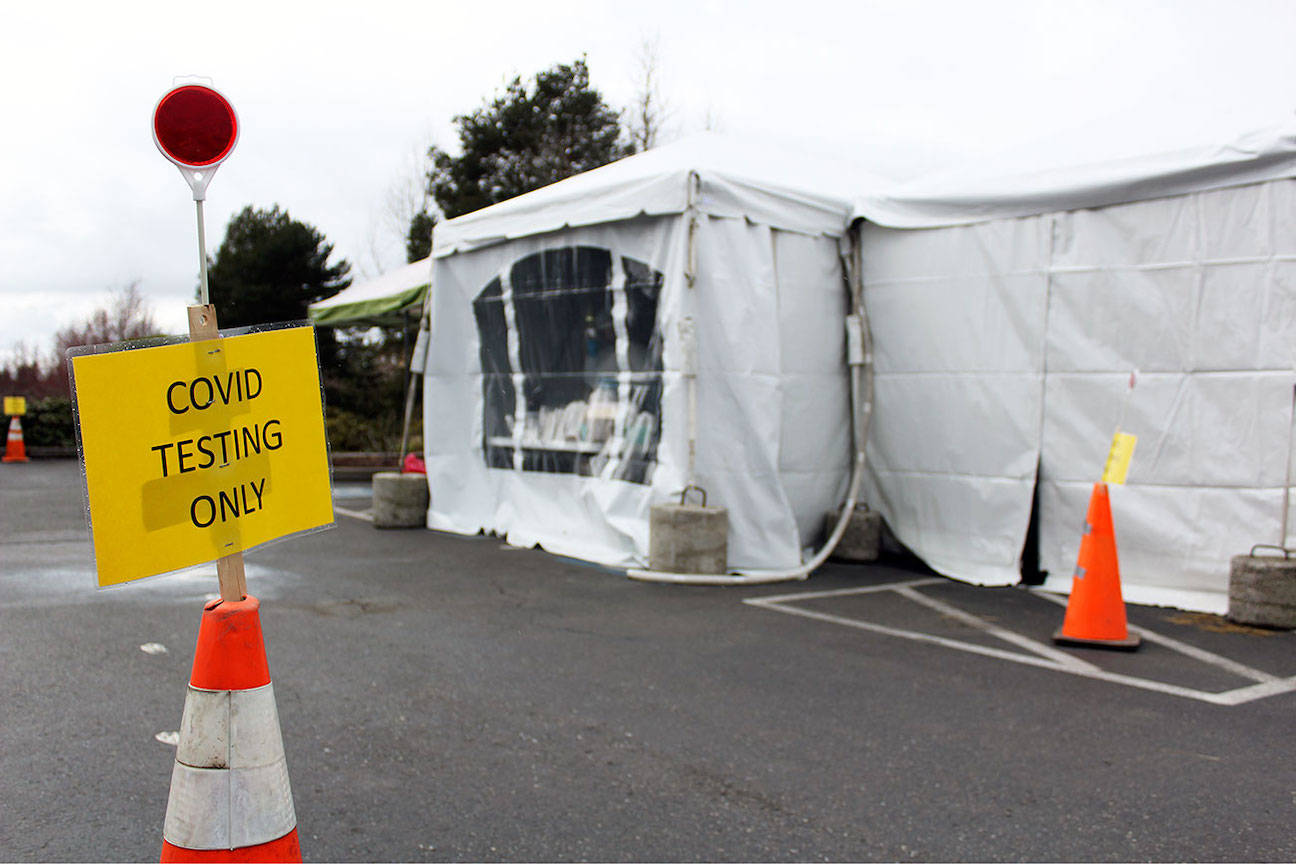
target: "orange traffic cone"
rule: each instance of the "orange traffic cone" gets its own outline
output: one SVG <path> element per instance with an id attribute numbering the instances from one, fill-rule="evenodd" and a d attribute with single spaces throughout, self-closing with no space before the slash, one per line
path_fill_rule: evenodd
<path id="1" fill-rule="evenodd" d="M 4 456 L 1 461 L 6 462 L 24 462 L 28 461 L 25 450 L 21 425 L 19 417 L 15 415 L 11 419 L 8 432 Z"/>
<path id="2" fill-rule="evenodd" d="M 1063 625 L 1053 638 L 1059 644 L 1134 650 L 1141 642 L 1140 636 L 1129 633 L 1121 591 L 1117 552 L 1107 484 L 1100 482 L 1094 485 L 1087 513 L 1085 531 L 1081 543 L 1069 601 Z"/>
<path id="3" fill-rule="evenodd" d="M 259 601 L 251 595 L 240 601 L 214 601 L 204 606 L 192 673 L 184 709 L 164 826 L 161 861 L 302 862 L 301 852 L 278 719 L 259 618 Z"/>

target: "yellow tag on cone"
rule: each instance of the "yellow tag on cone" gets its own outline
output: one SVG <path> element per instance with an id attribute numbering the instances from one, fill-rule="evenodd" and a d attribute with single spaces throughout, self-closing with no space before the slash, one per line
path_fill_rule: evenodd
<path id="1" fill-rule="evenodd" d="M 1131 434 L 1118 432 L 1114 436 L 1104 469 L 1101 482 L 1108 484 L 1123 485 L 1126 479 L 1135 446 L 1137 442 L 1137 436 Z"/>

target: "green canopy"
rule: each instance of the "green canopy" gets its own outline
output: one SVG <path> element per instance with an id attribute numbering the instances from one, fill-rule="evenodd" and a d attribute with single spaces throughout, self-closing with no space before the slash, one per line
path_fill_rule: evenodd
<path id="1" fill-rule="evenodd" d="M 431 259 L 425 259 L 384 274 L 374 279 L 354 284 L 335 295 L 310 305 L 308 312 L 311 321 L 318 325 L 336 327 L 367 326 L 392 326 L 404 323 L 412 310 L 416 318 L 424 305 L 431 278 Z"/>

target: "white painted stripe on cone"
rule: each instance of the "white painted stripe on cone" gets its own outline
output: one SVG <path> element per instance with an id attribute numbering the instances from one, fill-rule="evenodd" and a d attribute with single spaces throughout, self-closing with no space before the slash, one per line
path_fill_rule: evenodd
<path id="1" fill-rule="evenodd" d="M 214 691 L 200 690 L 190 686 L 186 695 L 180 730 L 180 740 L 177 750 L 177 762 L 193 768 L 228 768 L 229 738 L 229 711 L 230 691 Z"/>
<path id="2" fill-rule="evenodd" d="M 174 846 L 197 850 L 232 849 L 258 845 L 282 838 L 296 827 L 286 762 L 282 760 L 274 764 L 256 768 L 234 769 L 201 769 L 174 763 L 171 792 L 164 824 L 164 838 Z"/>
<path id="3" fill-rule="evenodd" d="M 283 837 L 296 827 L 296 822 L 286 762 L 281 758 L 277 763 L 255 768 L 231 769 L 230 791 L 231 813 L 230 830 L 231 848 L 239 848 L 261 844 Z"/>
<path id="4" fill-rule="evenodd" d="M 267 765 L 283 758 L 282 742 L 272 684 L 260 688 L 234 691 L 213 691 L 190 687 L 187 694 L 181 725 L 181 739 L 177 752 L 177 762 L 196 768 L 243 768 Z"/>
<path id="5" fill-rule="evenodd" d="M 284 754 L 275 698 L 270 684 L 258 689 L 231 692 L 230 719 L 231 738 L 229 767 L 233 769 L 262 767 L 284 761 Z"/>
<path id="6" fill-rule="evenodd" d="M 272 685 L 247 690 L 215 691 L 191 687 L 187 693 L 164 827 L 164 838 L 173 845 L 191 849 L 234 849 L 269 842 L 283 837 L 297 826 Z"/>
<path id="7" fill-rule="evenodd" d="M 197 769 L 175 762 L 163 830 L 164 839 L 173 845 L 191 849 L 229 849 L 230 803 L 229 771 L 224 769 Z"/>

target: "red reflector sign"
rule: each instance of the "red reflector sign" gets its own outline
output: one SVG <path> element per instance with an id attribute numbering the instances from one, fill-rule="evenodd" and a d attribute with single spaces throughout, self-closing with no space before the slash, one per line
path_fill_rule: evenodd
<path id="1" fill-rule="evenodd" d="M 153 120 L 154 139 L 160 151 L 169 159 L 182 167 L 202 168 L 216 166 L 231 153 L 237 140 L 239 128 L 237 116 L 231 104 L 217 91 L 201 85 L 183 85 L 172 90 L 162 97 L 155 110 Z"/>

